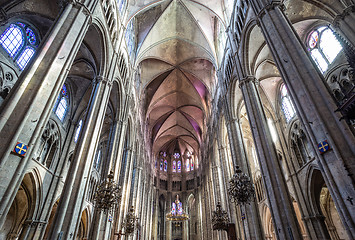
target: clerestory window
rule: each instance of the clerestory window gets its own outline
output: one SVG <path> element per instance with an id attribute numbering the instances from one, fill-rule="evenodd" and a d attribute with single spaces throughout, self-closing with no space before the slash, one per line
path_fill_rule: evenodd
<path id="1" fill-rule="evenodd" d="M 325 26 L 321 26 L 314 30 L 308 35 L 308 39 L 307 46 L 312 58 L 322 73 L 323 73 L 327 70 L 329 66 L 335 59 L 339 53 L 342 49 L 342 46 L 336 38 L 334 33 L 330 28 Z"/>
<path id="2" fill-rule="evenodd" d="M 22 71 L 27 65 L 32 58 L 35 53 L 39 43 L 38 35 L 34 29 L 30 26 L 24 23 L 20 22 L 16 22 L 11 24 L 0 36 L 0 44 L 3 48 L 16 63 Z"/>

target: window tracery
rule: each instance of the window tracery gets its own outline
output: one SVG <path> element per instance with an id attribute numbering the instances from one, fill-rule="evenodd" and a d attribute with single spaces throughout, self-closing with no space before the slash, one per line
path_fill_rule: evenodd
<path id="1" fill-rule="evenodd" d="M 0 44 L 3 48 L 9 55 L 17 64 L 22 71 L 27 65 L 33 56 L 36 50 L 39 43 L 39 39 L 37 34 L 32 27 L 27 24 L 21 22 L 13 23 L 7 28 L 3 32 L 0 37 Z"/>
<path id="2" fill-rule="evenodd" d="M 336 38 L 333 32 L 330 28 L 325 26 L 321 26 L 314 30 L 309 34 L 308 39 L 307 46 L 312 58 L 322 73 L 323 73 L 327 70 L 329 66 L 335 59 L 339 53 L 342 49 L 342 46 Z"/>
<path id="3" fill-rule="evenodd" d="M 286 122 L 288 122 L 294 117 L 296 113 L 293 105 L 287 90 L 286 86 L 283 84 L 281 88 L 281 105 L 284 115 L 286 119 Z"/>
<path id="4" fill-rule="evenodd" d="M 55 123 L 52 119 L 50 119 L 47 124 L 41 137 L 41 144 L 39 148 L 38 153 L 39 157 L 38 158 L 39 162 L 45 166 L 49 169 L 51 166 L 53 161 L 56 157 L 60 147 L 59 144 L 60 138 L 59 131 L 56 124 Z"/>
<path id="5" fill-rule="evenodd" d="M 312 157 L 310 154 L 309 148 L 310 148 L 308 140 L 306 136 L 302 127 L 300 125 L 298 120 L 296 123 L 294 123 L 291 129 L 291 148 L 298 163 L 299 167 L 301 167 L 307 163 Z"/>
<path id="6" fill-rule="evenodd" d="M 68 94 L 66 85 L 64 84 L 59 95 L 57 99 L 57 101 L 54 107 L 54 111 L 57 117 L 63 122 L 67 113 L 69 105 L 68 102 Z"/>
<path id="7" fill-rule="evenodd" d="M 83 122 L 82 118 L 81 120 L 80 120 L 75 133 L 74 141 L 77 142 L 78 141 L 82 126 Z"/>

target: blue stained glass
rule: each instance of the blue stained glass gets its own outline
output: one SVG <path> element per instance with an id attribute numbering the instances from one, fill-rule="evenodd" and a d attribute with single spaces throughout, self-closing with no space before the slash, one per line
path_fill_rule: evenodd
<path id="1" fill-rule="evenodd" d="M 173 170 L 172 168 L 173 172 L 176 172 L 176 161 L 173 161 L 173 165 L 172 163 L 173 167 Z"/>
<path id="2" fill-rule="evenodd" d="M 167 160 L 164 160 L 164 171 L 167 172 Z"/>
<path id="3" fill-rule="evenodd" d="M 190 171 L 190 159 L 187 159 L 186 162 L 186 171 Z"/>
<path id="4" fill-rule="evenodd" d="M 177 163 L 177 167 L 179 174 L 181 171 L 181 163 L 180 159 Z"/>
<path id="5" fill-rule="evenodd" d="M 180 158 L 180 154 L 176 152 L 177 153 L 173 153 L 175 154 L 173 155 L 175 159 L 176 159 Z"/>
<path id="6" fill-rule="evenodd" d="M 66 113 L 67 107 L 67 100 L 63 97 L 62 97 L 59 103 L 55 113 L 61 121 L 63 121 Z"/>
<path id="7" fill-rule="evenodd" d="M 33 31 L 31 30 L 33 29 L 27 28 L 26 31 L 26 35 L 28 40 L 30 44 L 35 45 L 36 41 L 36 37 Z"/>
<path id="8" fill-rule="evenodd" d="M 163 168 L 163 160 L 161 158 L 160 165 L 160 169 L 162 172 Z"/>
<path id="9" fill-rule="evenodd" d="M 62 88 L 61 92 L 63 96 L 67 96 L 67 89 L 65 83 Z"/>
<path id="10" fill-rule="evenodd" d="M 194 162 L 192 158 L 191 161 L 191 165 L 190 166 L 191 170 L 194 170 Z"/>
<path id="11" fill-rule="evenodd" d="M 171 213 L 174 215 L 176 215 L 176 204 L 174 201 L 172 204 L 172 208 Z"/>
<path id="12" fill-rule="evenodd" d="M 24 28 L 25 28 L 25 24 L 24 24 L 21 22 L 20 22 L 15 23 L 19 25 Z"/>
<path id="13" fill-rule="evenodd" d="M 80 120 L 78 127 L 77 127 L 74 139 L 74 140 L 76 143 L 79 137 L 82 126 L 82 124 L 83 120 Z"/>
<path id="14" fill-rule="evenodd" d="M 21 48 L 24 43 L 23 39 L 23 35 L 21 29 L 17 26 L 13 24 L 11 24 L 0 37 L 0 43 L 3 47 L 9 54 L 13 58 Z"/>
<path id="15" fill-rule="evenodd" d="M 183 211 L 182 207 L 182 203 L 181 202 L 177 200 L 178 201 L 177 212 L 178 215 L 182 215 Z"/>
<path id="16" fill-rule="evenodd" d="M 24 51 L 23 51 L 19 57 L 16 62 L 17 62 L 18 65 L 21 69 L 22 70 L 24 69 L 34 54 L 35 52 L 33 48 L 27 47 L 26 47 Z"/>

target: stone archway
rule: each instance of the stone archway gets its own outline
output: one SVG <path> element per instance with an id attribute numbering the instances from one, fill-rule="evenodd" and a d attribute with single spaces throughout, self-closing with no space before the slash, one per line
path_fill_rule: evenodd
<path id="1" fill-rule="evenodd" d="M 310 191 L 311 202 L 313 206 L 314 215 L 318 217 L 324 218 L 324 221 L 326 230 L 329 234 L 332 240 L 348 240 L 346 232 L 341 221 L 331 196 L 330 195 L 328 188 L 325 183 L 324 179 L 320 171 L 315 169 L 313 171 L 311 176 Z"/>
<path id="2" fill-rule="evenodd" d="M 32 222 L 37 204 L 38 195 L 37 193 L 38 187 L 35 180 L 33 173 L 27 173 L 24 177 L 22 181 L 19 189 L 7 215 L 5 222 L 0 232 L 0 239 L 8 239 L 6 240 L 18 239 L 22 237 L 25 238 L 27 235 Z"/>

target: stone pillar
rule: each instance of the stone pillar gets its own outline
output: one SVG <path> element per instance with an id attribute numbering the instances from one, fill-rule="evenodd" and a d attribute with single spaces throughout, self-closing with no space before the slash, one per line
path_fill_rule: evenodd
<path id="1" fill-rule="evenodd" d="M 59 204 L 57 212 L 50 235 L 50 239 L 56 239 L 62 231 L 64 239 L 69 239 L 75 236 L 77 228 L 80 222 L 82 207 L 89 181 L 94 158 L 100 134 L 101 129 L 109 99 L 112 82 L 105 78 L 100 76 L 95 79 L 91 97 L 88 106 L 87 114 L 83 128 L 82 136 L 79 140 L 73 156 L 73 162 L 69 170 L 68 176 L 66 180 Z"/>
<path id="2" fill-rule="evenodd" d="M 128 211 L 129 207 L 129 199 L 130 183 L 129 179 L 131 178 L 131 174 L 133 166 L 133 160 L 134 152 L 132 152 L 132 148 L 128 148 L 127 150 L 126 169 L 123 170 L 122 174 L 124 175 L 124 179 L 121 193 L 122 193 L 119 210 L 118 217 L 119 215 L 117 227 L 120 231 L 122 228 L 122 224 Z M 125 133 L 128 134 L 130 133 Z"/>
<path id="3" fill-rule="evenodd" d="M 351 239 L 355 238 L 355 205 L 345 199 L 355 196 L 355 164 L 353 164 L 355 153 L 355 138 L 349 126 L 345 121 L 339 121 L 341 116 L 334 111 L 338 108 L 324 83 L 323 77 L 317 69 L 307 53 L 306 53 L 304 45 L 298 36 L 292 25 L 288 20 L 283 11 L 280 1 L 256 0 L 251 0 L 250 2 L 258 19 L 260 27 L 283 79 L 286 84 L 298 114 L 305 128 L 314 150 L 318 157 L 318 163 L 326 183 L 344 226 L 348 234 Z M 330 149 L 322 155 L 318 149 L 318 144 L 326 140 L 329 143 Z"/>
<path id="4" fill-rule="evenodd" d="M 293 207 L 284 177 L 277 157 L 277 153 L 271 137 L 266 118 L 256 84 L 256 79 L 250 76 L 240 80 L 240 87 L 242 91 L 247 112 L 258 156 L 260 166 L 264 181 L 268 198 L 269 206 L 272 216 L 276 234 L 279 239 L 302 239 L 302 238 Z"/>
<path id="5" fill-rule="evenodd" d="M 225 108 L 227 112 L 226 117 L 226 121 L 228 132 L 228 137 L 232 154 L 233 164 L 240 166 L 241 170 L 245 173 L 252 179 L 252 175 L 249 164 L 246 154 L 243 142 L 242 135 L 238 119 L 233 119 L 230 115 L 229 107 L 228 104 L 225 104 Z M 264 234 L 258 209 L 258 205 L 256 201 L 254 201 L 247 205 L 243 208 L 245 215 L 245 220 L 243 220 L 243 227 L 244 233 L 247 239 L 265 239 Z M 232 168 L 232 172 L 234 175 L 235 170 Z M 232 103 L 230 106 L 234 106 Z"/>
<path id="6" fill-rule="evenodd" d="M 97 0 L 87 3 L 87 6 L 72 2 L 67 5 L 56 22 L 43 43 L 42 48 L 37 52 L 36 57 L 30 65 L 28 69 L 21 74 L 17 87 L 13 89 L 5 102 L 1 105 L 0 123 L 0 228 L 4 222 L 7 214 L 26 171 L 26 165 L 34 153 L 34 147 L 39 140 L 43 129 L 48 120 L 59 92 L 64 83 L 70 67 L 86 33 L 90 22 L 90 15 L 87 11 L 95 8 Z M 16 142 L 21 142 L 29 146 L 24 158 L 11 153 L 15 146 Z"/>
<path id="7" fill-rule="evenodd" d="M 349 3 L 344 3 L 345 7 L 345 8 L 342 13 L 338 14 L 334 19 L 333 21 L 333 25 L 337 31 L 338 32 L 354 47 L 355 47 L 355 24 L 354 26 L 355 18 L 355 7 L 354 3 L 349 1 Z"/>
<path id="8" fill-rule="evenodd" d="M 138 219 L 139 217 L 138 222 L 141 222 L 141 218 L 140 205 L 141 204 L 140 199 L 141 182 L 142 168 L 143 167 L 136 167 L 136 178 L 134 190 L 132 204 L 134 206 L 137 213 Z M 138 239 L 137 231 L 136 231 L 133 238 L 134 240 Z M 138 166 L 138 162 L 137 160 L 137 164 Z"/>

